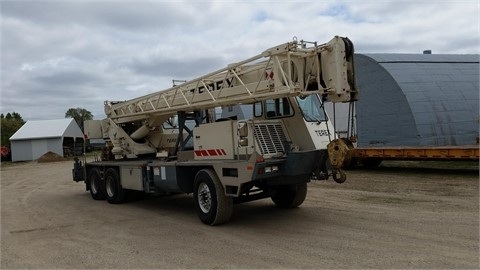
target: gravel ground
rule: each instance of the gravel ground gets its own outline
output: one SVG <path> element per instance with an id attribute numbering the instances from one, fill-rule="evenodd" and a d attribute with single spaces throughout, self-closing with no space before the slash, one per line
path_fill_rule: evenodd
<path id="1" fill-rule="evenodd" d="M 216 227 L 204 226 L 197 218 L 192 197 L 187 195 L 168 196 L 141 200 L 119 205 L 111 205 L 104 201 L 93 201 L 82 183 L 76 183 L 71 180 L 72 161 L 61 162 L 1 164 L 1 268 L 197 268 L 402 268 L 479 269 L 479 191 L 478 170 L 417 169 L 397 167 L 385 167 L 374 170 L 355 170 L 347 172 L 348 181 L 341 185 L 328 181 L 310 183 L 306 201 L 300 208 L 289 210 L 276 209 L 269 199 L 236 205 L 231 223 Z"/>

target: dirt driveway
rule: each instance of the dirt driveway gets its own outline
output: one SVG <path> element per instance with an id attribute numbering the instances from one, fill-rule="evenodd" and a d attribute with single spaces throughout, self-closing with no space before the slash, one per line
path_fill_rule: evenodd
<path id="1" fill-rule="evenodd" d="M 269 199 L 234 206 L 232 222 L 218 227 L 205 226 L 197 219 L 192 196 L 182 195 L 148 199 L 117 205 L 92 200 L 81 183 L 71 181 L 71 161 L 47 163 L 24 163 L 1 166 L 1 268 L 244 268 L 479 268 L 479 194 L 478 171 L 410 169 L 387 167 L 373 171 L 361 170 L 349 171 L 347 183 L 339 185 L 331 181 L 310 183 L 307 199 L 301 207 L 291 210 L 278 210 Z"/>

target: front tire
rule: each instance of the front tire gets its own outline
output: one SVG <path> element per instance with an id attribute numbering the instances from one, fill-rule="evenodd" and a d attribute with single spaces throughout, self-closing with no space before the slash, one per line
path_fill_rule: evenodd
<path id="1" fill-rule="evenodd" d="M 271 197 L 272 200 L 278 208 L 294 208 L 300 206 L 304 201 L 306 197 L 307 193 L 307 183 L 296 185 L 285 185 L 279 186 L 273 190 Z"/>
<path id="2" fill-rule="evenodd" d="M 104 176 L 105 182 L 106 198 L 109 203 L 114 204 L 118 204 L 124 202 L 126 198 L 126 190 L 122 188 L 118 171 L 117 170 L 113 168 L 108 168 L 110 169 L 107 169 Z"/>
<path id="3" fill-rule="evenodd" d="M 106 197 L 105 187 L 105 183 L 102 179 L 100 173 L 100 171 L 96 168 L 92 168 L 89 173 L 88 179 L 89 183 L 89 188 L 91 196 L 94 200 L 104 200 Z"/>
<path id="4" fill-rule="evenodd" d="M 224 189 L 218 177 L 212 169 L 201 169 L 195 177 L 194 188 L 194 198 L 197 212 L 200 219 L 203 223 L 210 225 L 218 225 L 226 222 L 230 220 L 233 210 L 233 199 L 225 195 Z"/>

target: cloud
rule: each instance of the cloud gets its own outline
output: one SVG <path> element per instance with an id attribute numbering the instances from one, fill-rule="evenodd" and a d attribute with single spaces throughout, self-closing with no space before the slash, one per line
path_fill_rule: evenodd
<path id="1" fill-rule="evenodd" d="M 145 59 L 136 59 L 131 63 L 130 68 L 138 74 L 144 74 L 154 76 L 174 77 L 191 79 L 193 73 L 198 77 L 202 75 L 198 72 L 201 70 L 213 70 L 223 65 L 221 59 L 213 57 L 209 58 L 187 59 L 178 59 L 160 56 L 156 55 Z"/>
<path id="2" fill-rule="evenodd" d="M 172 85 L 172 79 L 191 79 L 260 53 L 267 48 L 289 41 L 294 37 L 311 41 L 326 42 L 336 35 L 347 36 L 354 42 L 357 52 L 421 53 L 424 49 L 430 49 L 435 53 L 479 53 L 479 4 L 473 1 L 286 1 L 268 1 L 99 1 L 2 1 L 1 9 L 1 113 L 17 111 L 26 120 L 62 118 L 69 107 L 81 107 L 90 110 L 98 120 L 104 117 L 103 100 L 125 100 L 168 88 Z"/>
<path id="3" fill-rule="evenodd" d="M 4 3 L 2 13 L 7 16 L 21 19 L 36 24 L 41 24 L 47 26 L 57 26 L 62 24 L 66 26 L 77 25 L 83 25 L 89 27 L 108 27 L 116 29 L 142 31 L 140 30 L 158 29 L 158 25 L 168 25 L 174 24 L 175 20 L 180 16 L 184 21 L 193 22 L 196 18 L 192 14 L 193 10 L 187 5 L 179 3 L 165 2 L 141 1 L 107 1 L 97 2 L 75 1 L 30 1 L 26 2 L 22 1 L 14 2 L 9 1 Z"/>

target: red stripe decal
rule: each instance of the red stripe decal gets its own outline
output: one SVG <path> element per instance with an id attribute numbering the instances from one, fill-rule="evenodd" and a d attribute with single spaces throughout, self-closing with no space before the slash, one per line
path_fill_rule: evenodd
<path id="1" fill-rule="evenodd" d="M 207 150 L 209 155 L 212 156 L 217 156 L 218 155 L 216 151 L 214 149 L 211 149 Z"/>
<path id="2" fill-rule="evenodd" d="M 196 156 L 218 156 L 227 155 L 224 149 L 209 149 L 207 150 L 195 150 L 194 152 Z"/>

